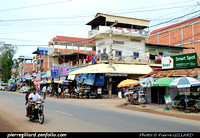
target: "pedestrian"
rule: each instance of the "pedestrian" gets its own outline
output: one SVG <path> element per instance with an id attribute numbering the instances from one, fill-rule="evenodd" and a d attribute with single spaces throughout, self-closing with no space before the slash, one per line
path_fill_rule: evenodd
<path id="1" fill-rule="evenodd" d="M 47 98 L 46 97 L 46 86 L 44 86 L 42 90 L 43 94 L 43 99 Z"/>
<path id="2" fill-rule="evenodd" d="M 50 84 L 49 88 L 50 98 L 52 95 L 52 88 Z"/>
<path id="3" fill-rule="evenodd" d="M 61 89 L 59 85 L 57 97 L 58 99 L 59 95 L 61 99 Z"/>

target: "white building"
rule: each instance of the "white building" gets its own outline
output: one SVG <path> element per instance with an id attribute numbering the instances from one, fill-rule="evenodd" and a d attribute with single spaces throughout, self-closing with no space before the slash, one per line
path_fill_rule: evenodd
<path id="1" fill-rule="evenodd" d="M 96 53 L 101 55 L 100 58 L 101 61 L 108 61 L 110 56 L 113 61 L 118 63 L 121 62 L 129 62 L 142 61 L 147 62 L 145 51 L 145 40 L 149 35 L 148 31 L 143 30 L 149 27 L 149 23 L 150 21 L 149 19 L 145 19 L 115 15 L 109 14 L 97 13 L 94 19 L 87 23 L 87 25 L 91 25 L 91 31 L 89 31 L 89 39 L 95 39 L 96 41 Z M 111 54 L 111 50 L 112 48 L 112 52 Z"/>

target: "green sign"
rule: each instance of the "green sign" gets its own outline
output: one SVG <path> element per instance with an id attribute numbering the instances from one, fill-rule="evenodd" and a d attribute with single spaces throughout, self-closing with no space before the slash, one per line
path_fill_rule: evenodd
<path id="1" fill-rule="evenodd" d="M 197 54 L 195 53 L 189 53 L 191 54 L 176 55 L 177 56 L 163 57 L 162 60 L 162 67 L 163 69 L 178 68 L 190 67 L 194 67 L 198 66 L 197 58 Z"/>
<path id="2" fill-rule="evenodd" d="M 191 53 L 189 54 L 185 54 L 181 55 L 171 56 L 174 60 L 174 68 L 178 68 L 189 67 L 194 67 L 198 66 L 197 58 L 197 54 L 195 53 Z"/>

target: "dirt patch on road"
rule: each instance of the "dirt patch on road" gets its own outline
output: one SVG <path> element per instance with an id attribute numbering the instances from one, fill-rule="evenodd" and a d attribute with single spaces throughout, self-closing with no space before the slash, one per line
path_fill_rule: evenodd
<path id="1" fill-rule="evenodd" d="M 4 111 L 5 110 L 1 110 L 0 115 L 0 125 L 1 123 L 0 128 L 0 132 L 14 132 L 19 131 L 14 124 L 13 126 L 14 123 L 11 122 L 9 118 L 10 118 L 10 114 L 9 113 Z"/>
<path id="2" fill-rule="evenodd" d="M 187 119 L 196 120 L 200 121 L 200 115 L 188 114 L 190 113 L 186 114 L 173 112 L 162 110 L 158 111 L 158 110 L 143 108 L 141 108 L 134 106 L 130 106 L 123 104 L 121 105 L 117 105 L 116 107 L 118 108 L 130 110 L 135 111 L 145 112 L 155 114 L 170 116 L 175 117 Z"/>

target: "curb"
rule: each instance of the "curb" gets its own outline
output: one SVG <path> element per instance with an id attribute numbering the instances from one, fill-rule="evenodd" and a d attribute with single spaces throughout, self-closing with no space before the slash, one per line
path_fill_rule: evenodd
<path id="1" fill-rule="evenodd" d="M 169 116 L 180 118 L 187 119 L 196 120 L 200 121 L 200 115 L 196 115 L 192 114 L 193 115 L 189 114 L 186 114 L 171 112 L 163 110 L 158 110 L 147 108 L 143 108 L 129 105 L 121 104 L 123 105 L 119 105 L 115 107 L 128 110 L 135 111 L 144 112 L 154 114 Z"/>

